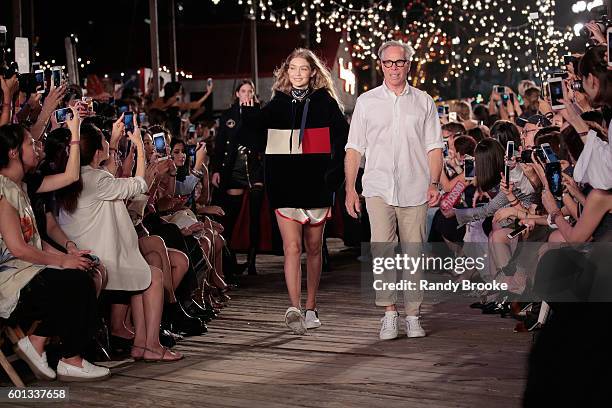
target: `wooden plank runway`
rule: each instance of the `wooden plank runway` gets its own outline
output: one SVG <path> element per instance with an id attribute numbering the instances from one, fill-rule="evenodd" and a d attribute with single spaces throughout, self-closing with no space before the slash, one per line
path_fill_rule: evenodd
<path id="1" fill-rule="evenodd" d="M 513 333 L 514 320 L 484 315 L 467 307 L 472 300 L 466 298 L 463 303 L 424 304 L 422 314 L 428 337 L 417 339 L 402 337 L 393 341 L 378 341 L 379 320 L 382 312 L 361 296 L 359 268 L 355 252 L 343 248 L 338 241 L 330 240 L 333 272 L 324 274 L 320 285 L 319 309 L 323 326 L 302 337 L 288 334 L 282 319 L 288 302 L 282 274 L 282 257 L 262 256 L 258 258 L 259 276 L 244 278 L 244 286 L 231 294 L 232 302 L 210 326 L 208 335 L 185 339 L 178 347 L 186 356 L 184 360 L 171 364 L 136 363 L 113 371 L 113 377 L 105 382 L 70 384 L 70 402 L 62 406 L 90 407 L 302 407 L 519 407 L 525 380 L 527 355 L 531 342 L 531 335 Z M 59 386 L 61 383 L 29 383 L 33 385 Z M 401 318 L 400 332 L 405 333 Z"/>

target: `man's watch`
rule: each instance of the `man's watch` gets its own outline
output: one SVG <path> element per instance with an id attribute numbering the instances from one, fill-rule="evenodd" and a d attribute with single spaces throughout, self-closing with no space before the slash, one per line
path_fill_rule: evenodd
<path id="1" fill-rule="evenodd" d="M 431 182 L 430 184 L 434 186 L 438 189 L 442 188 L 441 187 L 441 183 L 439 182 Z"/>

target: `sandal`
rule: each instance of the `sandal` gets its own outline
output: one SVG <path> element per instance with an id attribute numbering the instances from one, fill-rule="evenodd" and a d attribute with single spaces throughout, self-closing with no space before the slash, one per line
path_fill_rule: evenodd
<path id="1" fill-rule="evenodd" d="M 140 356 L 134 356 L 130 353 L 131 358 L 132 358 L 136 361 L 140 361 L 144 359 L 143 356 L 145 351 L 149 350 L 145 347 L 138 346 L 132 345 L 131 348 L 134 349 L 138 349 L 143 350 L 143 354 Z"/>
<path id="2" fill-rule="evenodd" d="M 181 355 L 181 357 L 176 359 L 169 360 L 165 359 L 164 358 L 167 352 L 171 351 L 169 348 L 163 347 L 163 351 L 158 359 L 147 359 L 143 358 L 142 361 L 149 363 L 170 363 L 178 361 L 184 358 L 185 357 Z M 159 355 L 160 354 L 152 350 L 145 348 L 145 350 Z"/>

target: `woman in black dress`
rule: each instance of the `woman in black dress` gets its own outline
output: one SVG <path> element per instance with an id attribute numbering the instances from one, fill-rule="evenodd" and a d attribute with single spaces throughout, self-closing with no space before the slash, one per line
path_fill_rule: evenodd
<path id="1" fill-rule="evenodd" d="M 251 276 L 256 274 L 255 262 L 260 233 L 260 216 L 264 192 L 262 154 L 256 150 L 247 148 L 240 142 L 241 140 L 254 141 L 258 139 L 254 130 L 243 126 L 242 119 L 242 105 L 252 105 L 254 109 L 258 109 L 259 105 L 255 93 L 254 83 L 248 79 L 242 79 L 235 90 L 235 100 L 231 107 L 222 114 L 220 121 L 219 133 L 216 140 L 215 153 L 211 160 L 212 176 L 212 184 L 220 189 L 223 195 L 222 200 L 224 209 L 226 213 L 224 225 L 228 238 L 230 239 L 242 206 L 244 191 L 249 190 L 249 235 L 248 272 Z"/>

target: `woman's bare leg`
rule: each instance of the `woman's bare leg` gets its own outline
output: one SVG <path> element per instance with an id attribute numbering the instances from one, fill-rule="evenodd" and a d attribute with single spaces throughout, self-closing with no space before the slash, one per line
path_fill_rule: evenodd
<path id="1" fill-rule="evenodd" d="M 290 300 L 292 306 L 301 309 L 301 264 L 300 259 L 302 247 L 302 225 L 292 220 L 289 220 L 276 214 L 277 219 L 283 242 L 284 260 L 284 274 Z"/>
<path id="2" fill-rule="evenodd" d="M 322 247 L 325 222 L 320 225 L 313 226 L 311 225 L 304 226 L 304 245 L 307 257 L 307 295 L 306 308 L 314 310 L 316 307 L 316 297 L 320 280 L 322 265 Z"/>

